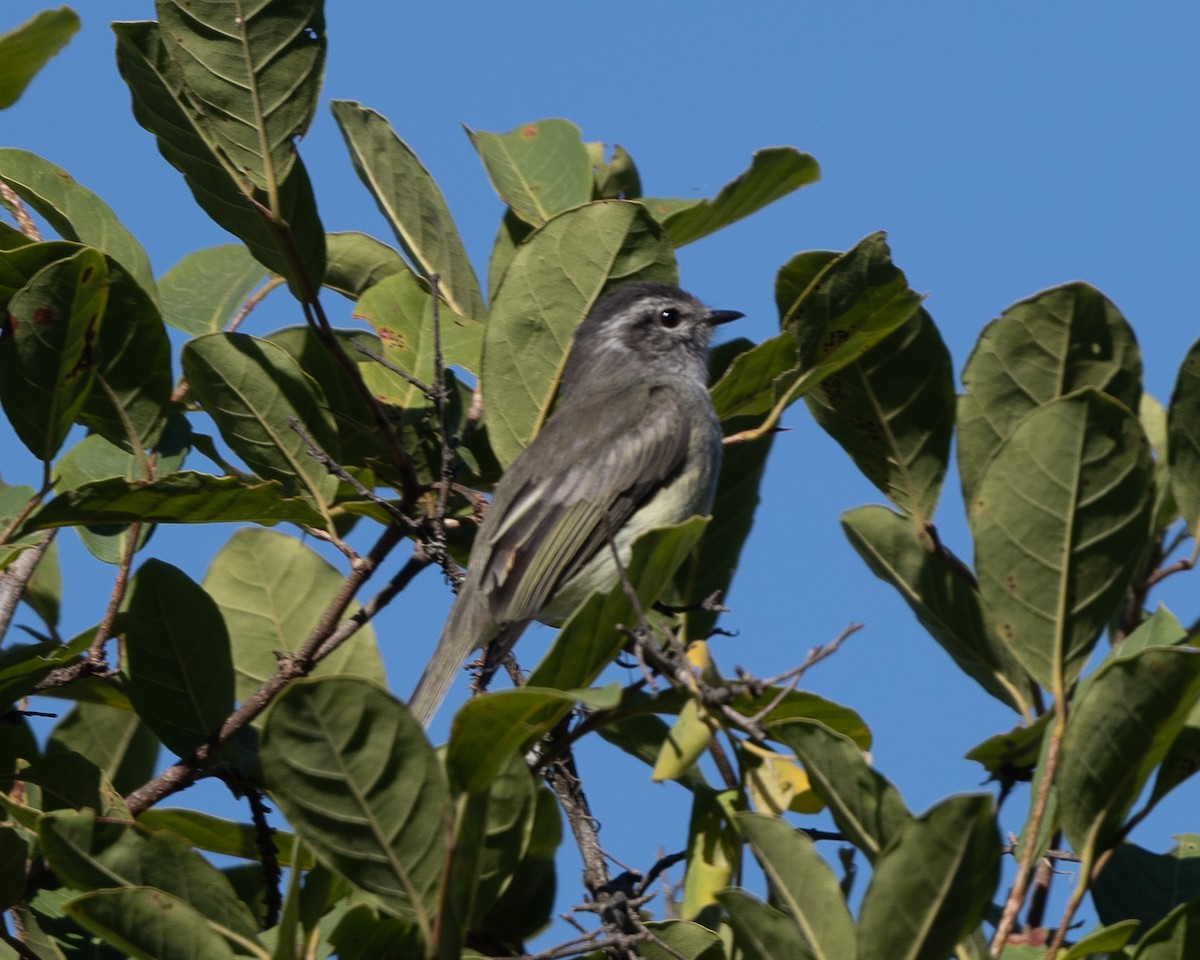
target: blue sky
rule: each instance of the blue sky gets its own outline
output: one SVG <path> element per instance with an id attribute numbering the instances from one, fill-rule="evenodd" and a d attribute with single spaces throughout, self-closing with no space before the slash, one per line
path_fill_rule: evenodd
<path id="1" fill-rule="evenodd" d="M 1082 278 L 1104 291 L 1130 319 L 1143 349 L 1147 390 L 1166 401 L 1184 351 L 1200 332 L 1193 288 L 1200 251 L 1200 197 L 1194 168 L 1200 147 L 1199 5 L 1179 0 L 1152 3 L 811 3 L 613 2 L 600 6 L 543 2 L 410 4 L 361 0 L 328 4 L 329 56 L 324 98 L 357 99 L 387 116 L 439 181 L 481 273 L 502 211 L 461 128 L 503 131 L 529 120 L 562 115 L 578 123 L 587 139 L 621 143 L 634 156 L 648 195 L 709 196 L 739 172 L 759 147 L 787 144 L 812 153 L 822 166 L 822 181 L 680 253 L 682 283 L 711 304 L 747 313 L 734 333 L 760 339 L 777 330 L 772 291 L 776 269 L 800 249 L 844 249 L 875 229 L 887 230 L 894 257 L 937 321 L 959 372 L 980 329 L 1007 305 L 1048 286 Z M 799 406 L 788 413 L 767 474 L 758 521 L 728 603 L 737 637 L 716 644 L 718 661 L 770 676 L 857 620 L 867 628 L 806 679 L 810 689 L 859 709 L 875 732 L 874 760 L 917 811 L 950 793 L 979 787 L 981 769 L 961 756 L 982 738 L 1011 726 L 1010 716 L 954 668 L 889 589 L 872 577 L 840 534 L 840 512 L 881 498 Z M 114 70 L 109 20 L 153 17 L 149 0 L 77 3 L 84 28 L 0 121 L 0 145 L 27 148 L 59 164 L 106 200 L 145 246 L 159 275 L 188 251 L 229 239 L 194 206 L 185 185 L 130 116 L 128 92 Z M 682 846 L 687 813 L 679 787 L 649 785 L 642 767 L 587 769 L 605 842 L 625 862 L 644 869 L 657 853 Z M 327 230 L 361 229 L 387 240 L 388 230 L 354 175 L 331 117 L 324 106 L 302 146 Z M 377 624 L 394 688 L 406 695 L 436 637 L 450 593 L 428 573 Z M 85 628 L 98 617 L 112 572 L 68 548 L 65 561 L 87 564 L 71 577 L 65 632 Z M 1194 831 L 1195 785 L 1134 836 L 1151 849 L 1166 849 L 1171 834 Z M 201 575 L 212 548 L 197 545 L 192 531 L 159 530 L 147 551 Z M 937 519 L 944 539 L 963 556 L 970 554 L 953 476 Z M 10 433 L 0 434 L 0 471 L 7 482 L 29 482 L 37 476 Z M 303 321 L 280 296 L 257 314 L 251 333 Z M 1185 623 L 1197 615 L 1192 580 L 1163 595 Z M 41 4 L 9 0 L 0 9 L 0 31 L 21 22 Z M 562 903 L 576 902 L 571 870 L 562 882 Z M 334 315 L 348 322 L 349 304 L 330 295 Z M 637 803 L 639 823 L 621 822 Z M 546 643 L 544 630 L 524 642 Z"/>

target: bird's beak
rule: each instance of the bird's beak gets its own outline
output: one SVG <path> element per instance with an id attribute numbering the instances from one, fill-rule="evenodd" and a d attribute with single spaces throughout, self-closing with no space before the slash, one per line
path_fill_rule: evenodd
<path id="1" fill-rule="evenodd" d="M 713 310 L 708 313 L 706 320 L 710 326 L 714 326 L 722 324 L 744 317 L 743 313 L 737 311 L 719 310 Z"/>

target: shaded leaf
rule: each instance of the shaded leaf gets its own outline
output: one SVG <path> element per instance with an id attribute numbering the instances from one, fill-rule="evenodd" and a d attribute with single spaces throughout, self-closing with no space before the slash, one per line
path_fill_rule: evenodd
<path id="1" fill-rule="evenodd" d="M 108 298 L 107 265 L 101 252 L 86 247 L 74 255 L 42 267 L 9 301 L 6 330 L 0 340 L 0 397 L 14 431 L 34 456 L 47 462 L 57 453 L 74 419 L 78 416 L 94 384 L 92 342 L 98 335 Z"/>
<path id="2" fill-rule="evenodd" d="M 149 960 L 233 960 L 236 956 L 230 945 L 203 914 L 185 902 L 153 887 L 138 886 L 98 890 L 75 897 L 64 904 L 65 911 L 86 929 L 134 957 Z"/>
<path id="3" fill-rule="evenodd" d="M 473 697 L 457 711 L 453 719 L 446 759 L 446 770 L 455 792 L 478 793 L 487 789 L 514 751 L 546 734 L 578 702 L 581 691 L 549 689 L 526 684 L 518 689 L 499 691 Z M 610 706 L 616 702 L 616 690 L 609 696 Z"/>
<path id="4" fill-rule="evenodd" d="M 338 677 L 298 681 L 288 686 L 269 708 L 261 745 L 263 776 L 282 812 L 319 857 L 355 883 L 378 896 L 387 908 L 417 923 L 427 944 L 431 939 L 445 847 L 449 797 L 442 768 L 418 724 L 398 701 L 373 683 L 358 678 Z"/>
<path id="5" fill-rule="evenodd" d="M 43 852 L 60 879 L 73 889 L 84 890 L 113 887 L 134 887 L 151 884 L 191 905 L 219 927 L 231 930 L 243 937 L 253 938 L 257 931 L 257 924 L 247 907 L 240 901 L 224 875 L 181 840 L 168 834 L 147 832 L 134 823 L 100 822 L 93 811 L 69 812 L 47 815 L 39 821 L 38 834 Z"/>
<path id="6" fill-rule="evenodd" d="M 731 445 L 725 448 L 715 496 L 711 511 L 713 519 L 707 527 L 698 547 L 680 569 L 665 602 L 685 609 L 683 615 L 685 635 L 690 637 L 707 636 L 720 616 L 719 612 L 704 609 L 699 605 L 711 595 L 726 596 L 734 577 L 742 549 L 753 525 L 760 498 L 760 486 L 768 457 L 773 445 L 773 434 L 750 443 Z"/>
<path id="7" fill-rule="evenodd" d="M 1152 467 L 1146 438 L 1135 416 L 1115 400 L 1090 388 L 1041 406 L 1021 421 L 995 453 L 968 506 L 968 517 L 974 540 L 979 587 L 988 626 L 1036 680 L 1054 691 L 1073 682 L 1123 594 L 1150 533 Z"/>
<path id="8" fill-rule="evenodd" d="M 1129 842 L 1121 843 L 1092 885 L 1091 894 L 1101 923 L 1112 924 L 1127 919 L 1137 919 L 1147 931 L 1168 916 L 1179 904 L 1200 899 L 1200 836 L 1188 835 L 1177 837 L 1178 845 L 1168 853 L 1157 854 Z"/>
<path id="9" fill-rule="evenodd" d="M 800 960 L 809 960 L 813 956 L 796 926 L 783 912 L 740 889 L 733 888 L 717 892 L 717 900 L 725 910 L 732 930 L 734 943 L 747 960 L 777 960 L 784 957 Z"/>
<path id="10" fill-rule="evenodd" d="M 279 482 L 248 483 L 236 478 L 183 471 L 149 482 L 132 481 L 116 477 L 89 483 L 61 494 L 31 514 L 22 526 L 21 532 L 60 526 L 142 522 L 164 523 L 256 522 L 266 524 L 288 521 L 308 525 L 321 525 L 322 517 L 304 498 L 283 496 L 283 487 Z"/>
<path id="11" fill-rule="evenodd" d="M 950 356 L 930 315 L 921 308 L 907 322 L 858 359 L 825 379 L 804 398 L 817 423 L 843 447 L 866 477 L 888 497 L 919 529 L 933 517 L 947 465 L 954 422 L 955 394 Z"/>
<path id="12" fill-rule="evenodd" d="M 563 213 L 532 234 L 516 252 L 497 289 L 485 331 L 481 378 L 489 436 L 498 460 L 506 467 L 533 437 L 549 413 L 575 329 L 595 301 L 609 289 L 640 279 L 673 284 L 678 281 L 673 253 L 665 234 L 638 204 L 626 201 L 599 201 Z"/>
<path id="13" fill-rule="evenodd" d="M 154 558 L 145 561 L 132 579 L 122 607 L 120 626 L 125 642 L 124 682 L 136 711 L 169 750 L 184 757 L 218 728 L 234 706 L 234 682 L 229 637 L 219 608 L 206 591 L 177 568 Z"/>
<path id="14" fill-rule="evenodd" d="M 258 860 L 262 857 L 257 828 L 252 824 L 234 822 L 191 809 L 154 807 L 139 813 L 137 821 L 140 826 L 154 833 L 165 832 L 184 841 L 189 845 L 214 853 L 247 860 Z M 271 838 L 277 860 L 282 867 L 298 866 L 306 871 L 314 867 L 311 855 L 300 845 L 301 858 L 298 865 L 292 857 L 296 850 L 295 835 L 272 828 Z"/>
<path id="15" fill-rule="evenodd" d="M 149 258 L 139 242 L 120 222 L 109 206 L 91 191 L 79 184 L 63 169 L 28 151 L 12 148 L 0 148 L 0 178 L 20 197 L 42 216 L 63 239 L 88 245 L 110 256 L 122 266 L 152 301 L 157 297 Z"/>
<path id="16" fill-rule="evenodd" d="M 331 103 L 331 109 L 342 133 L 356 171 L 375 199 L 405 253 L 422 277 L 437 273 L 442 296 L 457 314 L 473 320 L 481 320 L 484 313 L 479 284 L 444 198 L 432 177 L 413 152 L 395 133 L 385 118 L 353 101 L 337 101 Z"/>
<path id="17" fill-rule="evenodd" d="M 1101 954 L 1112 956 L 1111 952 L 1119 950 L 1127 944 L 1140 924 L 1135 919 L 1122 922 L 1090 931 L 1069 947 L 1061 957 L 1061 960 L 1085 960 L 1085 958 Z"/>
<path id="18" fill-rule="evenodd" d="M 297 159 L 295 140 L 306 132 L 315 112 L 326 55 L 325 27 L 320 0 L 302 0 L 284 5 L 243 6 L 235 19 L 224 3 L 159 0 L 155 5 L 161 24 L 159 35 L 177 77 L 181 104 L 233 178 L 246 178 L 269 196 L 288 175 Z"/>
<path id="19" fill-rule="evenodd" d="M 979 925 L 987 911 L 999 879 L 1000 839 L 990 795 L 961 795 L 943 800 L 924 814 L 907 822 L 875 863 L 873 876 L 863 899 L 858 928 L 860 958 L 887 957 L 891 960 L 943 960 L 953 952 L 955 945 Z"/>
<path id="20" fill-rule="evenodd" d="M 117 41 L 117 66 L 132 95 L 134 115 L 140 125 L 155 135 L 161 154 L 183 175 L 198 204 L 217 223 L 243 241 L 262 265 L 286 278 L 295 296 L 310 300 L 325 273 L 325 239 L 308 176 L 289 138 L 271 145 L 272 154 L 278 153 L 289 172 L 283 177 L 265 153 L 250 162 L 260 179 L 268 174 L 275 180 L 270 190 L 256 188 L 253 181 L 231 164 L 224 151 L 232 146 L 211 128 L 223 120 L 206 121 L 188 89 L 187 81 L 206 72 L 199 60 L 188 79 L 165 47 L 158 24 L 147 22 L 113 23 Z M 267 104 L 282 107 L 280 131 L 295 130 L 297 121 L 307 122 L 307 97 L 316 95 L 320 69 L 310 60 L 306 65 L 304 45 L 318 40 L 323 61 L 323 27 L 312 40 L 296 38 L 300 71 L 308 70 L 295 114 L 284 104 Z M 304 10 L 297 8 L 300 17 L 279 17 L 275 29 L 305 33 Z M 226 34 L 209 48 L 207 34 L 198 40 L 206 57 L 224 42 L 240 43 Z M 225 119 L 244 111 L 250 101 L 242 95 Z M 194 43 L 199 38 L 186 29 L 171 43 Z M 223 18 L 229 13 L 220 3 L 207 11 Z M 266 129 L 254 121 L 254 128 L 263 133 Z M 320 16 L 310 1 L 308 11 Z M 245 69 L 244 59 L 232 69 Z"/>
<path id="21" fill-rule="evenodd" d="M 692 960 L 724 960 L 726 955 L 722 947 L 722 942 L 717 934 L 704 925 L 691 921 L 676 919 L 650 922 L 645 925 L 655 938 L 639 945 L 638 953 L 649 960 L 677 960 L 682 957 Z"/>
<path id="22" fill-rule="evenodd" d="M 338 480 L 311 454 L 304 440 L 288 421 L 295 418 L 321 450 L 336 459 L 339 455 L 335 425 L 321 389 L 284 349 L 268 341 L 237 333 L 215 333 L 196 338 L 183 347 L 182 365 L 193 394 L 219 426 L 224 440 L 260 477 L 281 481 L 288 492 L 295 490 L 324 512 L 336 492 Z"/>
<path id="23" fill-rule="evenodd" d="M 1154 768 L 1160 763 L 1200 695 L 1200 651 L 1191 648 L 1158 646 L 1108 661 L 1097 671 L 1071 711 L 1058 762 L 1057 783 L 1062 796 L 1071 798 L 1059 806 L 1064 835 L 1082 857 L 1106 849 L 1112 842 Z"/>
<path id="24" fill-rule="evenodd" d="M 1181 365 L 1169 405 L 1167 425 L 1170 490 L 1194 537 L 1200 529 L 1200 339 L 1189 348 Z"/>
<path id="25" fill-rule="evenodd" d="M 679 247 L 712 233 L 774 202 L 784 196 L 819 179 L 819 168 L 814 158 L 791 147 L 773 147 L 755 151 L 749 168 L 722 188 L 714 198 L 699 200 L 646 199 L 642 201 L 654 216 L 663 223 L 675 247 Z"/>
<path id="26" fill-rule="evenodd" d="M 1186 960 L 1200 951 L 1200 901 L 1192 901 L 1178 906 L 1161 921 L 1145 933 L 1133 955 L 1133 960 Z"/>
<path id="27" fill-rule="evenodd" d="M 1031 711 L 1029 681 L 1022 667 L 1004 645 L 985 629 L 979 593 L 968 570 L 951 556 L 940 558 L 933 553 L 926 533 L 914 531 L 911 521 L 882 506 L 870 505 L 844 512 L 840 520 L 848 540 L 876 576 L 893 586 L 909 606 L 921 624 L 952 658 L 960 669 L 998 699 L 1026 715 Z"/>
<path id="28" fill-rule="evenodd" d="M 344 576 L 303 542 L 279 533 L 253 528 L 238 530 L 215 555 L 203 580 L 204 588 L 218 606 L 229 633 L 236 682 L 235 699 L 243 702 L 268 678 L 276 674 L 279 656 L 293 654 L 302 646 L 345 582 Z M 371 624 L 366 624 L 315 667 L 316 674 L 352 674 L 384 684 L 384 671 Z M 355 603 L 345 613 L 351 617 L 358 609 Z"/>
<path id="29" fill-rule="evenodd" d="M 853 741 L 815 721 L 790 720 L 770 725 L 769 736 L 793 749 L 804 767 L 813 790 L 825 803 L 839 828 L 854 845 L 863 851 L 873 864 L 881 852 L 911 818 L 896 788 L 881 775 L 869 767 L 862 751 Z"/>
<path id="30" fill-rule="evenodd" d="M 126 795 L 149 780 L 157 768 L 159 745 L 157 738 L 135 712 L 103 705 L 82 702 L 77 704 L 56 725 L 46 745 L 47 755 L 70 750 L 84 756 L 96 765 L 119 793 Z"/>
<path id="31" fill-rule="evenodd" d="M 856 939 L 854 924 L 837 880 L 829 866 L 815 851 L 812 840 L 776 817 L 743 812 L 736 821 L 744 833 L 770 884 L 773 903 L 782 909 L 799 931 L 810 955 L 818 960 L 837 960 L 854 956 Z"/>
<path id="32" fill-rule="evenodd" d="M 592 199 L 592 176 L 591 161 L 578 126 L 564 119 L 547 119 L 524 124 L 504 134 L 467 130 L 468 137 L 479 154 L 491 183 L 499 196 L 519 218 L 536 227 L 541 226 L 560 213 L 588 202 Z"/>
<path id="33" fill-rule="evenodd" d="M 0 908 L 6 910 L 23 897 L 26 881 L 28 846 L 23 836 L 12 826 L 2 825 L 0 829 Z M 0 37 L 0 54 L 3 54 L 3 43 Z"/>
<path id="34" fill-rule="evenodd" d="M 194 251 L 186 255 L 163 276 L 158 284 L 164 322 L 192 336 L 218 331 L 230 321 L 252 291 L 267 280 L 269 273 L 242 244 L 224 244 Z"/>
<path id="35" fill-rule="evenodd" d="M 965 501 L 970 501 L 993 453 L 1026 415 L 1039 406 L 1091 385 L 1136 412 L 1141 391 L 1142 360 L 1131 328 L 1114 305 L 1090 285 L 1076 282 L 1049 289 L 1011 306 L 984 329 L 961 374 L 965 392 L 958 402 L 957 444 L 958 464 Z"/>
<path id="36" fill-rule="evenodd" d="M 17 101 L 31 80 L 53 56 L 59 52 L 79 29 L 80 22 L 77 14 L 69 8 L 61 7 L 56 10 L 42 10 L 19 26 L 0 36 L 0 109 L 9 107 Z"/>

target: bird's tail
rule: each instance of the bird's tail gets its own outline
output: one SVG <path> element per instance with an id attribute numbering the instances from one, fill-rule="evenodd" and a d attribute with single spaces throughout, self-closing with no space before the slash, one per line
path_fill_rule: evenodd
<path id="1" fill-rule="evenodd" d="M 454 605 L 444 627 L 435 650 L 422 675 L 408 703 L 409 710 L 423 727 L 427 727 L 446 696 L 458 672 L 471 651 L 489 640 L 495 629 L 483 604 L 477 601 L 475 591 L 464 590 Z"/>

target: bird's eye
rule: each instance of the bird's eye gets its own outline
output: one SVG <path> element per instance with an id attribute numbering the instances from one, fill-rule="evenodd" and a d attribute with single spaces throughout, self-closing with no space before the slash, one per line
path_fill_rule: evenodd
<path id="1" fill-rule="evenodd" d="M 662 326 L 671 329 L 677 327 L 681 320 L 680 312 L 674 308 L 668 308 L 661 311 L 658 316 L 658 320 Z"/>

